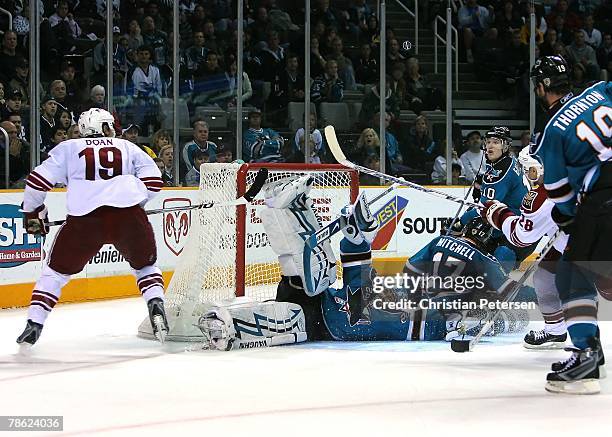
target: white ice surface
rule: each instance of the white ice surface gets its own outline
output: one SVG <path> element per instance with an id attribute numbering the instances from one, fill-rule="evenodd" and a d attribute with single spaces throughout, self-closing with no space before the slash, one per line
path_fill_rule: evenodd
<path id="1" fill-rule="evenodd" d="M 520 344 L 520 336 L 508 336 L 484 342 L 471 353 L 455 354 L 446 343 L 371 342 L 357 343 L 331 342 L 229 352 L 184 352 L 185 344 L 162 345 L 136 337 L 136 328 L 146 314 L 146 305 L 138 298 L 95 303 L 58 305 L 47 322 L 39 343 L 26 355 L 18 355 L 15 339 L 25 325 L 26 309 L 0 310 L 0 415 L 64 415 L 64 435 L 221 436 L 445 436 L 556 436 L 609 435 L 612 428 L 612 382 L 602 380 L 602 394 L 593 396 L 552 395 L 544 391 L 544 380 L 549 364 L 568 355 L 562 351 L 526 351 Z M 601 324 L 605 350 L 612 354 L 612 322 Z"/>

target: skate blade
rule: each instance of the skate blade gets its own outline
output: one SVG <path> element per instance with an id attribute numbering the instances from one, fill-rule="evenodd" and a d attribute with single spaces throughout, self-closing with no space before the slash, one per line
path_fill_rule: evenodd
<path id="1" fill-rule="evenodd" d="M 598 379 L 585 379 L 578 381 L 547 381 L 545 387 L 546 391 L 554 393 L 581 395 L 585 395 L 596 394 L 600 392 L 600 385 Z"/>
<path id="2" fill-rule="evenodd" d="M 18 344 L 17 355 L 20 356 L 28 356 L 32 354 L 32 351 L 33 345 L 29 343 L 24 342 Z"/>
<path id="3" fill-rule="evenodd" d="M 524 348 L 531 350 L 557 350 L 562 349 L 566 347 L 566 343 L 564 341 L 563 343 L 559 342 L 553 342 L 547 343 L 540 345 L 534 345 L 524 342 L 523 344 Z"/>
<path id="4" fill-rule="evenodd" d="M 167 333 L 167 331 L 164 324 L 162 316 L 158 315 L 154 317 L 153 322 L 155 326 L 154 329 L 155 336 L 158 341 L 163 344 L 165 341 Z"/>

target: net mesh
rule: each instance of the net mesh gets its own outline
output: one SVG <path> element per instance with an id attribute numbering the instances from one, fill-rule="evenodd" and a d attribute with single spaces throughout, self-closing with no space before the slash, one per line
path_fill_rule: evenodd
<path id="1" fill-rule="evenodd" d="M 271 248 L 258 213 L 265 206 L 261 192 L 251 204 L 247 205 L 245 214 L 235 206 L 193 210 L 190 214 L 190 228 L 186 243 L 166 293 L 166 306 L 170 328 L 169 340 L 195 341 L 202 335 L 195 325 L 199 317 L 210 305 L 244 295 L 259 301 L 275 298 L 276 287 L 280 279 L 280 269 L 276 256 Z M 265 165 L 269 172 L 267 182 L 273 182 L 287 177 L 311 174 L 315 181 L 310 194 L 316 214 L 323 227 L 335 218 L 342 207 L 355 199 L 356 191 L 350 187 L 354 172 L 329 166 L 284 166 L 280 164 Z M 198 202 L 230 202 L 250 187 L 260 166 L 215 163 L 202 165 Z M 139 333 L 144 336 L 151 336 L 150 325 L 147 318 L 141 325 Z M 337 234 L 331 242 L 338 260 L 338 242 L 341 234 Z M 238 246 L 244 247 L 244 265 L 240 259 Z M 244 234 L 239 232 L 243 226 Z"/>

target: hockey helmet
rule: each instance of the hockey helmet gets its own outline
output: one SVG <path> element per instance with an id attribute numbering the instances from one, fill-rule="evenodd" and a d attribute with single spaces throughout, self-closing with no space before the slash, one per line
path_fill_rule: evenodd
<path id="1" fill-rule="evenodd" d="M 480 217 L 476 217 L 466 224 L 463 231 L 463 237 L 467 238 L 474 242 L 479 249 L 485 252 L 490 252 L 492 244 L 493 227 L 487 223 Z"/>
<path id="2" fill-rule="evenodd" d="M 108 125 L 107 126 L 112 132 L 111 136 L 115 137 L 114 122 L 114 118 L 112 114 L 104 109 L 96 108 L 91 108 L 80 115 L 78 123 L 80 133 L 82 137 L 101 136 L 106 136 L 103 130 L 104 123 Z"/>
<path id="3" fill-rule="evenodd" d="M 502 141 L 502 150 L 505 154 L 509 149 L 512 143 L 511 133 L 509 128 L 505 126 L 495 126 L 485 133 L 485 143 L 488 138 L 496 138 Z"/>
<path id="4" fill-rule="evenodd" d="M 544 173 L 544 168 L 541 162 L 535 156 L 530 154 L 531 145 L 530 145 L 523 148 L 520 152 L 518 156 L 518 160 L 522 168 L 524 174 L 527 179 L 530 183 L 532 185 L 537 182 Z M 535 168 L 536 174 L 535 178 L 533 177 L 529 177 L 529 173 L 531 168 Z"/>
<path id="5" fill-rule="evenodd" d="M 538 59 L 535 63 L 529 75 L 535 88 L 541 83 L 546 91 L 559 89 L 560 88 L 569 88 L 570 81 L 569 74 L 569 67 L 565 59 L 561 55 L 545 56 Z"/>

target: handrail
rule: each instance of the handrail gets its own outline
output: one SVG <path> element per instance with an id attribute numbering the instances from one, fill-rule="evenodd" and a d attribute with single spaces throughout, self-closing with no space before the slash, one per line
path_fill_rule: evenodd
<path id="1" fill-rule="evenodd" d="M 437 74 L 438 72 L 438 39 L 441 43 L 446 44 L 446 40 L 442 36 L 438 34 L 438 21 L 442 21 L 442 24 L 446 25 L 447 21 L 440 16 L 436 16 L 434 23 L 434 73 Z M 458 41 L 458 32 L 456 28 L 451 24 L 451 29 L 455 36 L 455 45 L 453 45 L 451 40 L 451 49 L 455 54 L 455 91 L 458 91 L 458 68 L 459 64 L 458 57 L 458 51 L 456 45 Z M 452 59 L 446 61 L 448 62 L 452 62 Z"/>
<path id="2" fill-rule="evenodd" d="M 10 155 L 9 151 L 10 147 L 10 142 L 8 134 L 1 126 L 0 130 L 3 135 L 5 139 L 5 188 L 8 189 L 9 187 L 9 165 Z"/>
<path id="3" fill-rule="evenodd" d="M 399 0 L 395 0 L 396 3 L 410 15 L 414 19 L 415 23 L 415 41 L 414 39 L 415 54 L 418 55 L 419 51 L 419 27 L 418 0 L 414 0 L 415 4 L 415 12 L 412 11 Z"/>
<path id="4" fill-rule="evenodd" d="M 12 31 L 13 29 L 13 17 L 11 13 L 9 11 L 2 8 L 0 8 L 0 13 L 7 15 L 9 18 L 9 28 L 8 30 Z"/>

